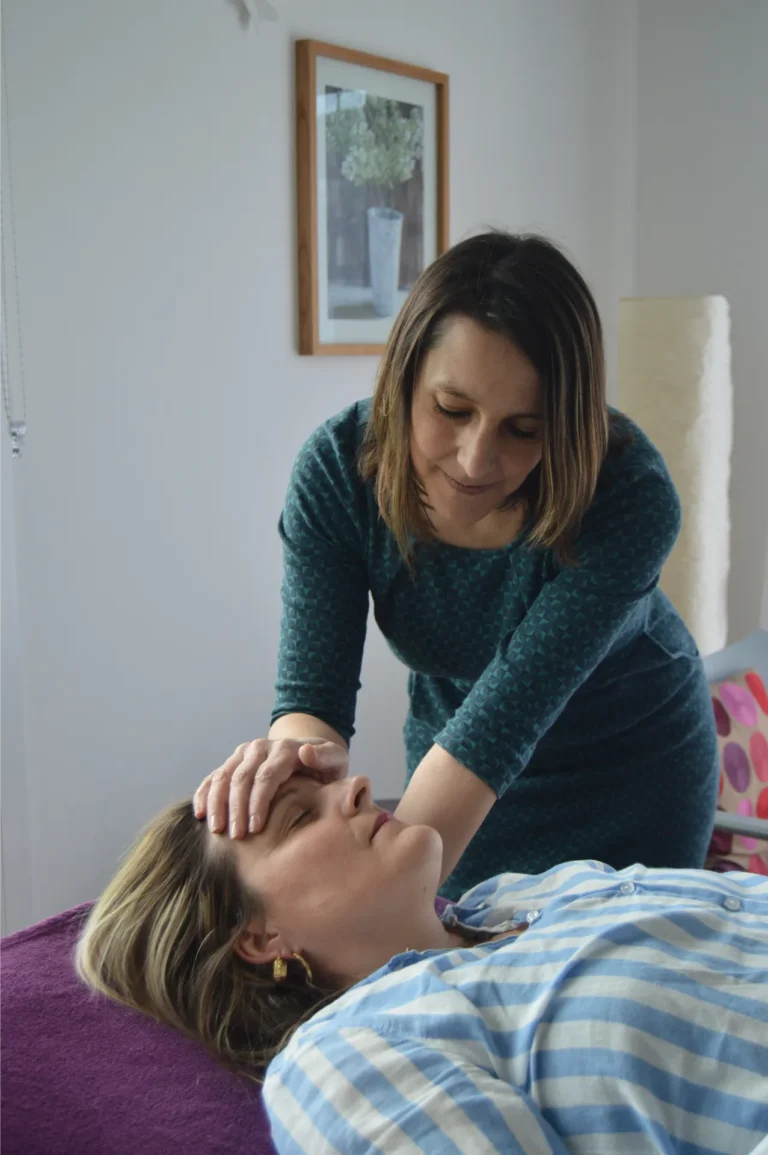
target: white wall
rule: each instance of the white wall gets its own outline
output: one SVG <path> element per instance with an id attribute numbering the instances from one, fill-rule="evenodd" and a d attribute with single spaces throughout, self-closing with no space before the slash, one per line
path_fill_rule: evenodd
<path id="1" fill-rule="evenodd" d="M 24 924 L 32 907 L 32 887 L 24 748 L 22 671 L 23 653 L 18 598 L 14 472 L 11 438 L 4 413 L 0 433 L 0 594 L 0 764 L 3 768 L 0 813 L 0 861 L 2 904 L 0 908 L 0 930 L 2 934 Z M 3 362 L 3 409 L 7 408 L 5 366 L 11 365 L 12 379 L 9 395 L 11 419 L 24 420 L 23 392 L 19 371 L 22 360 L 18 326 L 6 331 L 5 318 L 16 318 L 16 301 L 13 265 L 10 260 L 3 266 L 1 315 L 3 327 L 1 335 Z M 8 159 L 10 144 L 2 122 L 0 173 L 2 178 L 3 248 L 11 257 L 14 253 Z M 0 99 L 0 111 L 6 112 Z"/>
<path id="2" fill-rule="evenodd" d="M 32 908 L 32 875 L 29 854 L 27 791 L 23 742 L 22 657 L 23 650 L 20 630 L 16 568 L 14 486 L 10 437 L 4 427 L 0 433 L 0 459 L 2 467 L 1 511 L 0 588 L 2 596 L 0 611 L 2 621 L 0 667 L 0 759 L 3 766 L 0 846 L 2 850 L 2 905 L 0 912 L 2 934 L 23 924 Z"/>
<path id="3" fill-rule="evenodd" d="M 768 349 L 765 338 L 768 298 L 768 73 L 764 60 L 768 43 L 768 4 L 761 0 L 644 0 L 639 5 L 638 40 L 638 121 L 636 266 L 638 295 L 724 294 L 731 305 L 734 393 L 734 448 L 731 490 L 732 540 L 729 592 L 729 636 L 734 641 L 758 627 L 762 591 L 768 576 L 764 567 L 768 537 Z"/>
<path id="4" fill-rule="evenodd" d="M 95 894 L 139 825 L 164 803 L 186 793 L 242 739 L 264 733 L 271 703 L 279 608 L 280 555 L 275 527 L 292 459 L 303 439 L 323 419 L 372 389 L 373 359 L 301 359 L 295 352 L 292 39 L 314 36 L 443 70 L 451 75 L 451 237 L 487 224 L 543 229 L 566 243 L 593 282 L 613 342 L 617 298 L 631 291 L 631 189 L 634 4 L 603 0 L 391 0 L 385 5 L 346 0 L 274 0 L 282 21 L 244 33 L 226 0 L 5 0 L 4 11 L 28 395 L 29 442 L 15 475 L 20 614 L 24 640 L 24 736 L 29 822 L 20 817 L 32 866 L 32 901 L 12 918 L 27 922 Z M 371 773 L 380 796 L 400 792 L 405 674 L 375 637 L 366 658 L 355 763 Z M 24 772 L 20 759 L 4 760 L 3 777 Z"/>

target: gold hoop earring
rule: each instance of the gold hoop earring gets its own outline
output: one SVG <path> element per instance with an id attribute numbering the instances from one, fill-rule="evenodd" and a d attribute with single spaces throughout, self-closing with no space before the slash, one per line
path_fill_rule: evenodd
<path id="1" fill-rule="evenodd" d="M 307 961 L 303 957 L 301 954 L 293 953 L 293 957 L 298 961 L 303 968 L 306 974 L 307 980 L 309 983 L 313 983 L 313 976 L 311 968 Z"/>
<path id="2" fill-rule="evenodd" d="M 280 983 L 284 981 L 288 974 L 287 961 L 280 956 L 273 961 L 273 978 L 276 983 Z M 292 957 L 296 959 L 304 969 L 308 982 L 313 983 L 313 977 L 311 968 L 307 961 L 300 954 L 293 952 Z"/>

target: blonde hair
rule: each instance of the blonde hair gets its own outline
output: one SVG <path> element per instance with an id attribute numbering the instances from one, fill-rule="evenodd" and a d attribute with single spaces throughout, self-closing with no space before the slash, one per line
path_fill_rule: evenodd
<path id="1" fill-rule="evenodd" d="M 605 373 L 601 323 L 595 302 L 582 276 L 555 245 L 540 236 L 514 235 L 498 231 L 475 236 L 452 247 L 421 274 L 395 322 L 377 377 L 370 420 L 359 456 L 361 478 L 374 481 L 379 509 L 407 562 L 411 560 L 413 539 L 428 539 L 432 532 L 423 492 L 413 471 L 410 455 L 411 402 L 423 356 L 440 343 L 447 321 L 456 316 L 468 317 L 490 331 L 505 335 L 531 361 L 541 379 L 544 411 L 542 460 L 517 493 L 509 496 L 502 509 L 523 502 L 527 508 L 529 545 L 553 549 L 561 561 L 575 561 L 572 548 L 596 489 L 599 473 L 609 448 L 609 419 L 605 393 Z"/>
<path id="2" fill-rule="evenodd" d="M 340 993 L 309 985 L 301 966 L 291 961 L 287 978 L 278 986 L 273 980 L 271 967 L 248 964 L 234 950 L 238 938 L 261 909 L 258 897 L 241 886 L 227 841 L 215 846 L 204 821 L 196 820 L 189 800 L 169 807 L 150 822 L 89 914 L 77 947 L 75 961 L 78 974 L 91 989 L 176 1029 L 199 1042 L 227 1066 L 257 1080 L 299 1023 Z"/>

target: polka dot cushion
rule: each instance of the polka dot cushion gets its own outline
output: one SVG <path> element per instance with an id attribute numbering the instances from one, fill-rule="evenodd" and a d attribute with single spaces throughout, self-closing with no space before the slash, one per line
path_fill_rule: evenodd
<path id="1" fill-rule="evenodd" d="M 753 671 L 748 671 L 710 685 L 717 730 L 721 772 L 720 777 L 718 809 L 734 814 L 768 819 L 768 693 L 760 675 Z M 740 869 L 768 876 L 768 841 L 714 831 L 706 866 L 717 871 Z"/>

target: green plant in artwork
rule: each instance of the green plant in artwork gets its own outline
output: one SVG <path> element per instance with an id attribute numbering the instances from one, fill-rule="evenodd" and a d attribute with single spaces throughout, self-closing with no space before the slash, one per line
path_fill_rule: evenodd
<path id="1" fill-rule="evenodd" d="M 339 107 L 326 116 L 326 142 L 328 148 L 343 155 L 341 170 L 343 176 L 355 186 L 369 185 L 373 195 L 379 204 L 386 205 L 388 190 L 410 179 L 417 161 L 423 156 L 423 125 L 422 110 L 416 106 L 411 107 L 410 113 L 404 115 L 400 102 L 366 93 L 363 103 L 355 107 Z"/>

